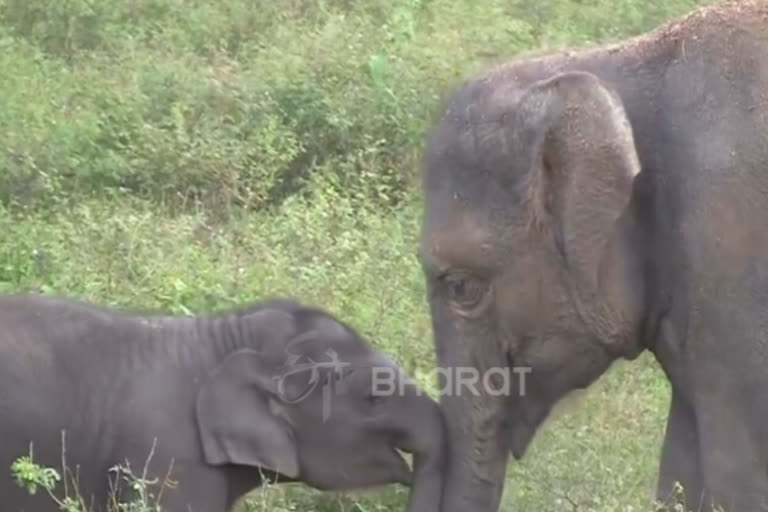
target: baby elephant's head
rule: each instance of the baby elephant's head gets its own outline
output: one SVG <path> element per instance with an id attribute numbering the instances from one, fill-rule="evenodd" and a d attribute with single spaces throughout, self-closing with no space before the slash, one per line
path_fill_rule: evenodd
<path id="1" fill-rule="evenodd" d="M 354 330 L 325 312 L 285 301 L 272 303 L 240 317 L 241 335 L 247 339 L 249 348 L 234 351 L 218 366 L 198 395 L 197 412 L 205 456 L 209 464 L 235 464 L 255 466 L 298 480 L 322 490 L 351 490 L 397 482 L 411 486 L 410 511 L 439 511 L 445 434 L 440 407 L 413 383 L 396 364 L 374 349 Z M 397 450 L 413 454 L 413 472 L 409 467 Z"/>

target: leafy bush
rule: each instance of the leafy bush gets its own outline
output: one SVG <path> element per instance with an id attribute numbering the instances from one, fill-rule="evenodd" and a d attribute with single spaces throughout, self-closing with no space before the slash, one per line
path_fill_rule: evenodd
<path id="1" fill-rule="evenodd" d="M 420 148 L 438 101 L 461 75 L 489 60 L 509 56 L 533 47 L 595 41 L 638 32 L 695 4 L 690 0 L 651 4 L 628 0 L 601 0 L 587 5 L 571 0 L 543 0 L 530 7 L 528 2 L 493 0 L 487 2 L 436 0 L 361 1 L 259 1 L 101 0 L 0 0 L 0 85 L 4 95 L 0 108 L 0 199 L 4 204 L 40 207 L 120 191 L 186 208 L 202 201 L 206 206 L 262 208 L 273 206 L 302 189 L 308 177 L 316 173 L 335 174 L 340 191 L 385 207 L 401 203 L 414 180 Z"/>

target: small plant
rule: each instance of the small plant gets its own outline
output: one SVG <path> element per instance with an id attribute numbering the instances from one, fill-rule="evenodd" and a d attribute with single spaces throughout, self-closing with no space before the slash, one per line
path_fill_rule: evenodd
<path id="1" fill-rule="evenodd" d="M 12 463 L 11 470 L 12 475 L 18 485 L 24 488 L 33 496 L 41 489 L 48 494 L 51 499 L 57 504 L 59 509 L 64 512 L 88 512 L 83 500 L 79 497 L 75 498 L 68 495 L 67 486 L 65 486 L 65 495 L 59 498 L 55 493 L 55 488 L 62 478 L 59 472 L 53 468 L 42 466 L 34 462 L 32 444 L 30 444 L 30 450 L 29 455 L 18 458 Z"/>
<path id="2" fill-rule="evenodd" d="M 11 474 L 18 485 L 26 489 L 29 494 L 34 495 L 41 489 L 48 494 L 62 512 L 90 512 L 91 508 L 87 506 L 84 499 L 77 490 L 77 482 L 73 478 L 72 485 L 75 495 L 70 496 L 70 487 L 67 482 L 56 469 L 40 465 L 34 461 L 32 443 L 29 454 L 18 458 L 11 464 Z M 154 453 L 155 443 L 145 464 L 142 476 L 135 475 L 131 469 L 129 463 L 113 466 L 110 470 L 127 482 L 128 487 L 136 497 L 131 502 L 122 502 L 118 499 L 116 489 L 112 492 L 107 505 L 108 512 L 163 512 L 160 502 L 163 488 L 176 486 L 169 478 L 170 469 L 164 480 L 159 493 L 155 497 L 150 488 L 158 483 L 158 479 L 148 480 L 146 474 L 148 465 Z M 63 480 L 64 484 L 64 496 L 58 496 L 56 492 L 57 484 Z M 65 451 L 62 451 L 62 466 L 66 475 Z"/>
<path id="3" fill-rule="evenodd" d="M 30 455 L 21 457 L 14 462 L 11 467 L 12 474 L 18 485 L 24 487 L 32 496 L 37 493 L 38 487 L 42 487 L 45 491 L 51 491 L 55 486 L 57 482 L 61 480 L 61 477 L 55 469 L 42 467 L 33 462 L 32 457 L 32 451 L 30 446 Z"/>

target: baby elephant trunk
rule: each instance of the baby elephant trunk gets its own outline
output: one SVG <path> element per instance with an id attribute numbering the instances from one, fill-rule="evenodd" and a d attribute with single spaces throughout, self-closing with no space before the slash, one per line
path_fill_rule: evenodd
<path id="1" fill-rule="evenodd" d="M 403 438 L 398 448 L 413 454 L 413 471 L 409 501 L 407 509 L 410 512 L 439 512 L 441 508 L 441 498 L 443 490 L 443 470 L 445 466 L 446 438 L 442 414 L 439 406 L 425 395 L 418 398 L 418 409 L 410 417 L 412 421 L 416 420 L 418 425 L 413 426 Z"/>

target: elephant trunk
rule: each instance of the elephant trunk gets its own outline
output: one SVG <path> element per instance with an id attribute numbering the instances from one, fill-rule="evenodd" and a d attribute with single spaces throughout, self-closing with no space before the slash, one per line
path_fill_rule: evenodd
<path id="1" fill-rule="evenodd" d="M 414 466 L 412 487 L 407 508 L 408 512 L 439 512 L 441 509 L 441 498 L 443 490 L 443 477 L 442 473 L 444 469 L 441 456 L 437 456 L 414 453 L 413 462 Z"/>
<path id="2" fill-rule="evenodd" d="M 490 412 L 501 410 L 504 404 L 501 398 L 478 396 L 445 396 L 442 401 L 445 412 L 449 441 L 448 462 L 444 477 L 444 486 L 441 512 L 497 512 L 501 498 L 509 452 L 507 441 L 501 432 L 502 422 L 497 420 Z"/>
<path id="3" fill-rule="evenodd" d="M 419 401 L 421 410 L 416 414 L 411 415 L 412 419 L 420 418 L 416 425 L 410 425 L 407 432 L 401 439 L 398 447 L 413 454 L 413 470 L 411 480 L 411 490 L 407 510 L 411 512 L 440 512 L 447 450 L 443 415 L 439 405 L 426 397 L 422 397 Z"/>
<path id="4" fill-rule="evenodd" d="M 442 319 L 440 310 L 433 309 L 435 339 L 439 365 L 441 406 L 446 427 L 447 441 L 447 462 L 444 476 L 441 512 L 497 512 L 501 499 L 512 440 L 507 423 L 513 403 L 512 391 L 515 387 L 508 359 L 501 347 L 475 352 L 481 341 L 471 337 L 462 339 L 466 334 L 459 335 L 451 318 Z"/>

